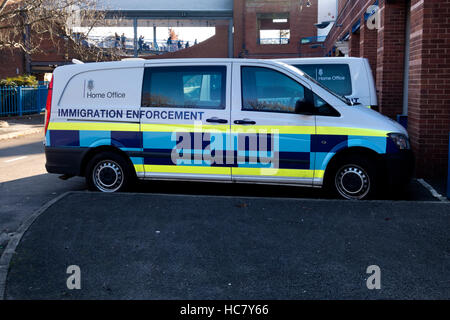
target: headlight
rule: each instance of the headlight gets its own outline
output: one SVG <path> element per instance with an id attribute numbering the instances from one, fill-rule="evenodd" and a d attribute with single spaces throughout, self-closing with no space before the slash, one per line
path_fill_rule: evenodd
<path id="1" fill-rule="evenodd" d="M 400 150 L 406 149 L 410 149 L 410 145 L 408 137 L 406 135 L 399 133 L 389 133 L 388 136 L 397 146 Z"/>

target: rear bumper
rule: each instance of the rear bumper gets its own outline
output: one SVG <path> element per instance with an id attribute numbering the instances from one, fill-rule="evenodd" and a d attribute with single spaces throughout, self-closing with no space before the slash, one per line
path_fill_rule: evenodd
<path id="1" fill-rule="evenodd" d="M 387 183 L 391 186 L 399 186 L 407 184 L 411 181 L 414 173 L 415 159 L 413 152 L 410 150 L 400 150 L 399 152 L 388 154 L 383 155 L 382 159 L 384 170 L 385 168 Z"/>
<path id="2" fill-rule="evenodd" d="M 45 147 L 46 164 L 45 165 L 46 169 L 49 173 L 64 174 L 76 176 L 81 175 L 82 171 L 82 163 L 83 159 L 87 152 L 88 148 L 84 148 L 76 147 L 78 148 L 64 147 Z"/>

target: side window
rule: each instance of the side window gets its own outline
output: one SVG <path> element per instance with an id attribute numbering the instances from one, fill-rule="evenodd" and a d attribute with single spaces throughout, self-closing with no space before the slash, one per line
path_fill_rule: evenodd
<path id="1" fill-rule="evenodd" d="M 277 71 L 261 67 L 241 67 L 241 74 L 242 96 L 242 110 L 251 111 L 279 112 L 290 113 L 295 113 L 296 101 L 305 99 L 305 88 L 299 83 L 285 75 Z"/>
<path id="2" fill-rule="evenodd" d="M 142 94 L 142 107 L 164 107 L 187 108 L 214 109 L 225 109 L 226 75 L 226 66 L 188 66 L 186 67 L 145 67 Z"/>
<path id="3" fill-rule="evenodd" d="M 325 86 L 332 91 L 340 95 L 352 95 L 352 88 L 350 72 L 348 64 L 299 64 L 294 66 L 296 67 L 304 72 Z"/>
<path id="4" fill-rule="evenodd" d="M 334 108 L 321 98 L 317 95 L 315 93 L 313 94 L 314 106 L 316 111 L 315 112 L 316 115 L 327 116 L 339 117 L 340 116 L 339 112 L 334 109 Z"/>

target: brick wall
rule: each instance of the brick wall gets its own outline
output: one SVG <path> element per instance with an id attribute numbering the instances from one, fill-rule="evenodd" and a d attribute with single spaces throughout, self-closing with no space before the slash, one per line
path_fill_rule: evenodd
<path id="1" fill-rule="evenodd" d="M 40 49 L 43 52 L 32 54 L 30 58 L 30 62 L 36 61 L 41 62 L 68 62 L 71 57 L 70 53 L 66 56 L 66 43 L 62 40 L 58 41 L 56 44 L 45 38 L 40 45 Z M 17 69 L 19 69 L 19 74 L 27 73 L 24 53 L 19 50 L 14 50 L 12 54 L 9 49 L 0 51 L 0 79 L 17 75 Z M 37 78 L 42 79 L 43 73 Z"/>
<path id="2" fill-rule="evenodd" d="M 378 33 L 378 43 L 377 56 L 378 58 L 376 70 L 376 84 L 379 98 L 380 112 L 390 117 L 395 118 L 397 114 L 402 114 L 403 96 L 404 62 L 406 22 L 406 6 L 404 1 L 399 1 L 387 3 L 383 0 L 380 3 L 380 9 L 381 27 Z"/>
<path id="3" fill-rule="evenodd" d="M 351 32 L 352 27 L 362 16 L 364 12 L 369 5 L 373 3 L 373 0 L 339 0 L 338 11 L 339 9 L 338 18 L 338 24 L 342 24 L 341 28 L 335 25 L 331 30 L 324 44 L 325 48 L 325 52 L 329 52 L 332 48 L 336 40 L 341 38 L 346 32 Z"/>
<path id="4" fill-rule="evenodd" d="M 142 58 L 149 59 L 176 58 L 224 58 L 228 57 L 228 25 L 217 25 L 216 28 L 215 35 L 210 38 L 191 47 L 174 52 L 166 53 L 162 55 L 155 55 Z"/>
<path id="5" fill-rule="evenodd" d="M 300 39 L 304 37 L 316 36 L 318 30 L 312 25 L 317 22 L 317 1 L 313 1 L 311 6 L 300 11 L 299 1 L 295 0 L 234 0 L 234 36 L 233 40 L 234 52 L 234 57 L 263 58 L 267 58 L 309 56 L 323 56 L 323 48 L 311 48 L 311 44 L 303 45 L 300 44 Z M 289 13 L 290 43 L 284 45 L 258 44 L 258 21 L 257 16 L 261 13 Z M 183 58 L 206 57 L 228 57 L 228 26 L 217 26 L 215 36 L 197 45 L 180 51 L 157 56 L 149 56 L 143 58 Z"/>
<path id="6" fill-rule="evenodd" d="M 450 8 L 450 0 L 412 0 L 410 9 L 403 0 L 379 0 L 381 23 L 381 28 L 376 32 L 367 29 L 364 25 L 363 15 L 367 7 L 372 4 L 374 0 L 339 0 L 339 11 L 338 22 L 342 27 L 333 27 L 325 42 L 325 52 L 329 52 L 333 47 L 334 43 L 347 32 L 351 32 L 352 26 L 361 18 L 361 27 L 359 37 L 359 52 L 357 44 L 358 35 L 351 34 L 349 42 L 350 56 L 361 56 L 368 57 L 375 77 L 380 110 L 383 114 L 393 117 L 398 114 L 402 113 L 403 91 L 406 13 L 409 9 L 411 16 L 408 99 L 408 128 L 413 149 L 417 158 L 416 175 L 420 177 L 445 176 L 448 162 L 448 136 L 450 129 L 450 26 L 449 22 Z"/>
<path id="7" fill-rule="evenodd" d="M 7 77 L 13 77 L 23 73 L 24 67 L 24 56 L 22 52 L 17 49 L 11 50 L 7 48 L 0 50 L 0 79 L 3 79 Z M 12 0 L 4 3 L 4 1 L 0 1 L 2 4 L 6 4 L 3 13 L 12 12 L 17 8 L 19 0 Z M 4 30 L 0 30 L 0 32 L 10 35 L 11 33 L 9 29 Z M 3 26 L 8 24 L 8 21 L 2 21 Z M 19 36 L 15 34 L 16 40 L 18 40 Z M 5 19 L 5 15 L 3 15 L 3 19 Z M 10 37 L 6 35 L 7 39 Z"/>
<path id="8" fill-rule="evenodd" d="M 8 49 L 0 51 L 0 79 L 3 79 L 7 77 L 13 77 L 17 75 L 17 70 L 19 71 L 19 75 L 23 73 L 24 65 L 24 58 L 22 53 L 17 50 L 11 51 Z"/>
<path id="9" fill-rule="evenodd" d="M 303 52 L 306 55 L 319 54 L 323 53 L 321 49 L 315 49 L 300 44 L 301 38 L 313 36 L 317 35 L 317 30 L 313 25 L 317 22 L 318 2 L 313 0 L 310 7 L 305 6 L 300 11 L 300 2 L 296 0 L 234 0 L 234 26 L 235 30 L 234 43 L 234 57 L 264 58 L 287 57 L 296 57 L 301 56 Z M 259 35 L 258 30 L 257 15 L 266 13 L 285 13 L 289 14 L 290 33 L 290 43 L 281 45 L 269 44 L 258 44 Z"/>
<path id="10" fill-rule="evenodd" d="M 72 55 L 68 48 L 67 42 L 61 39 L 54 42 L 49 39 L 44 37 L 40 44 L 40 48 L 41 52 L 32 54 L 31 59 L 33 61 L 39 61 L 43 62 L 58 61 L 63 62 L 71 60 Z"/>
<path id="11" fill-rule="evenodd" d="M 421 176 L 445 176 L 448 162 L 448 137 L 450 129 L 450 27 L 449 23 L 450 5 L 450 0 L 435 1 L 431 0 L 412 0 L 411 5 L 410 66 L 409 77 L 409 113 L 408 122 L 412 145 L 418 156 L 417 163 L 417 173 Z"/>
<path id="12" fill-rule="evenodd" d="M 376 81 L 377 57 L 377 44 L 378 34 L 377 30 L 371 30 L 363 23 L 361 23 L 360 34 L 360 45 L 359 54 L 360 56 L 368 59 L 373 75 Z"/>
<path id="13" fill-rule="evenodd" d="M 349 42 L 349 56 L 355 57 L 359 57 L 360 55 L 360 36 L 359 32 L 355 33 L 351 33 L 350 35 Z"/>
<path id="14" fill-rule="evenodd" d="M 338 12 L 341 12 L 342 11 L 345 4 L 346 4 L 347 0 L 338 0 Z"/>

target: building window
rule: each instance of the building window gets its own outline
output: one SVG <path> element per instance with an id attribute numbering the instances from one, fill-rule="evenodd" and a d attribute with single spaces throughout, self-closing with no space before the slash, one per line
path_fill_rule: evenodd
<path id="1" fill-rule="evenodd" d="M 289 13 L 261 13 L 257 15 L 258 37 L 258 44 L 262 45 L 273 44 L 289 44 L 290 40 L 290 30 Z"/>

